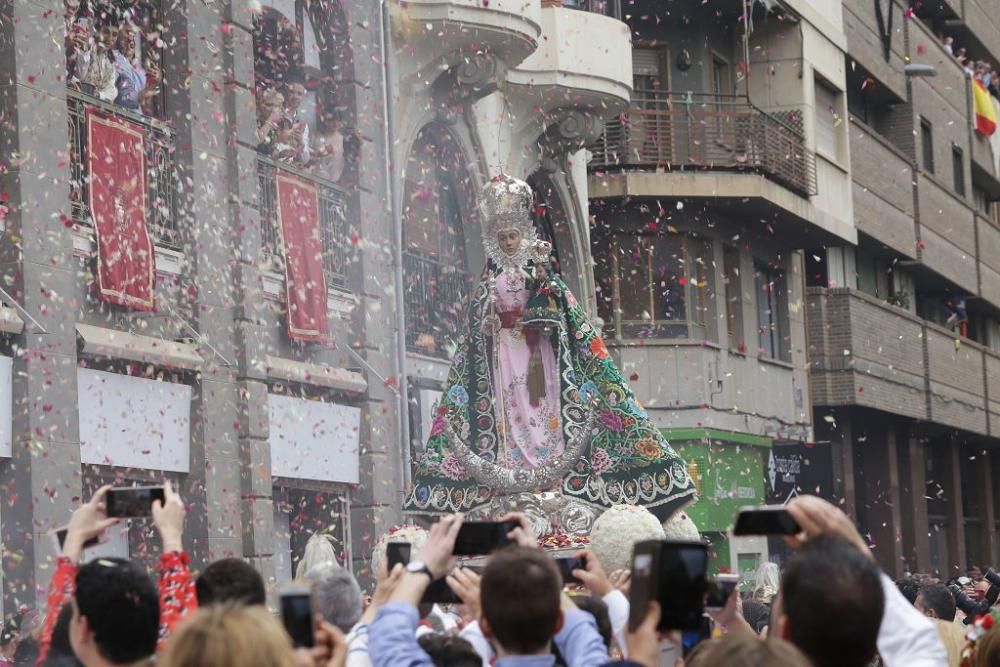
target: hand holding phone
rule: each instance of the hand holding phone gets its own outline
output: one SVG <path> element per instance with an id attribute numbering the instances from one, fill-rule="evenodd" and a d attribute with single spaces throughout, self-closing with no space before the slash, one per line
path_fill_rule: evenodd
<path id="1" fill-rule="evenodd" d="M 650 602 L 658 601 L 661 609 L 661 616 L 658 625 L 659 630 L 697 630 L 701 627 L 704 608 L 705 582 L 708 563 L 707 545 L 701 542 L 679 542 L 663 540 L 653 540 L 637 543 L 634 548 L 632 566 L 632 596 L 629 621 L 630 631 L 635 631 L 642 623 Z"/>
<path id="2" fill-rule="evenodd" d="M 562 578 L 562 582 L 563 586 L 572 584 L 585 585 L 583 581 L 574 574 L 574 570 L 581 570 L 586 571 L 587 567 L 587 562 L 586 558 L 580 557 L 560 557 L 554 559 Z"/>
<path id="3" fill-rule="evenodd" d="M 140 486 L 138 487 L 130 487 L 108 488 L 106 495 L 106 509 L 108 517 L 128 518 L 152 517 L 153 502 L 159 500 L 162 505 L 166 503 L 165 491 L 163 486 Z"/>
<path id="4" fill-rule="evenodd" d="M 725 608 L 731 596 L 739 583 L 739 575 L 733 574 L 720 574 L 708 583 L 708 590 L 706 594 L 705 607 L 706 611 L 720 611 Z"/>
<path id="5" fill-rule="evenodd" d="M 311 648 L 315 645 L 316 617 L 315 605 L 311 589 L 307 586 L 297 584 L 293 584 L 285 587 L 280 594 L 282 619 L 285 629 L 296 648 Z"/>
<path id="6" fill-rule="evenodd" d="M 109 484 L 97 490 L 91 500 L 77 508 L 72 514 L 62 546 L 62 554 L 74 561 L 79 559 L 86 544 L 92 539 L 97 537 L 109 527 L 117 523 L 117 518 L 109 518 L 106 509 L 106 497 L 111 488 Z"/>
<path id="7" fill-rule="evenodd" d="M 489 554 L 498 548 L 512 544 L 508 534 L 521 526 L 515 521 L 509 520 L 501 522 L 489 521 L 475 522 L 471 521 L 463 523 L 456 537 L 453 554 L 457 556 L 476 556 Z"/>
<path id="8" fill-rule="evenodd" d="M 461 598 L 450 588 L 445 578 L 438 578 L 430 582 L 421 599 L 423 603 L 457 604 L 462 602 Z M 386 554 L 389 573 L 399 564 L 406 566 L 410 561 L 412 546 L 407 542 L 388 542 L 386 546 Z"/>

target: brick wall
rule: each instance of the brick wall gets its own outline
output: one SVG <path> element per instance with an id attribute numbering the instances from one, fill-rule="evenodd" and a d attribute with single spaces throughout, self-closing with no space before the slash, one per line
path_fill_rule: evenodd
<path id="1" fill-rule="evenodd" d="M 844 30 L 848 40 L 848 48 L 852 58 L 854 59 L 900 99 L 906 99 L 906 83 L 903 67 L 905 52 L 905 46 L 902 34 L 894 35 L 892 41 L 892 54 L 888 63 L 884 60 L 881 40 L 879 36 L 873 2 L 869 0 L 844 0 L 843 6 Z M 897 2 L 896 17 L 901 16 L 903 11 L 901 3 Z"/>

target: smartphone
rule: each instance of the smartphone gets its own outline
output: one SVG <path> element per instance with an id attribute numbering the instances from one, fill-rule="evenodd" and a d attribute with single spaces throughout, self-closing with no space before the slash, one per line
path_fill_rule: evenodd
<path id="1" fill-rule="evenodd" d="M 785 507 L 781 505 L 749 507 L 740 509 L 737 515 L 732 535 L 798 535 L 801 530 L 794 518 L 790 515 Z"/>
<path id="2" fill-rule="evenodd" d="M 682 632 L 682 645 L 683 657 L 687 658 L 694 648 L 702 642 L 711 638 L 711 620 L 707 615 L 703 615 L 700 627 L 696 630 L 690 630 Z"/>
<path id="3" fill-rule="evenodd" d="M 68 525 L 54 530 L 52 534 L 55 542 L 59 551 L 62 551 L 68 531 Z M 88 540 L 83 545 L 84 550 L 98 545 L 108 540 L 106 531 L 99 535 Z"/>
<path id="4" fill-rule="evenodd" d="M 641 625 L 650 600 L 659 600 L 662 611 L 658 629 L 662 631 L 671 630 L 697 630 L 701 628 L 704 606 L 708 560 L 707 544 L 699 542 L 682 542 L 654 540 L 637 543 L 634 548 L 632 564 L 632 599 L 630 608 L 629 627 L 633 632 Z"/>
<path id="5" fill-rule="evenodd" d="M 737 586 L 739 582 L 739 575 L 735 574 L 720 574 L 707 584 L 708 589 L 705 600 L 705 609 L 713 611 L 722 610 L 726 605 L 733 591 Z"/>
<path id="6" fill-rule="evenodd" d="M 506 535 L 519 524 L 513 521 L 501 522 L 480 522 L 470 521 L 462 524 L 457 535 L 453 554 L 457 556 L 468 556 L 487 555 L 496 549 L 512 543 Z"/>
<path id="7" fill-rule="evenodd" d="M 463 602 L 448 585 L 446 579 L 442 578 L 433 581 L 429 584 L 421 599 L 421 603 L 459 604 Z M 386 546 L 386 554 L 389 573 L 398 564 L 406 565 L 410 562 L 412 548 L 410 543 L 404 542 L 388 542 Z"/>
<path id="8" fill-rule="evenodd" d="M 585 558 L 560 557 L 554 559 L 562 577 L 562 582 L 564 586 L 570 584 L 577 584 L 581 585 L 584 583 L 572 574 L 574 570 L 586 570 L 587 563 Z"/>
<path id="9" fill-rule="evenodd" d="M 107 517 L 128 518 L 147 517 L 152 515 L 152 505 L 155 500 L 165 503 L 165 492 L 163 486 L 146 486 L 142 487 L 125 487 L 109 489 L 105 495 L 106 513 Z"/>
<path id="10" fill-rule="evenodd" d="M 315 640 L 315 607 L 311 589 L 306 586 L 293 584 L 284 588 L 280 594 L 282 620 L 287 633 L 296 648 L 313 648 Z"/>

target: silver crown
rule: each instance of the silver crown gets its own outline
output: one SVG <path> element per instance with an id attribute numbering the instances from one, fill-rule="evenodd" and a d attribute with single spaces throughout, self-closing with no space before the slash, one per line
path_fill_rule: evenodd
<path id="1" fill-rule="evenodd" d="M 507 227 L 523 227 L 525 223 L 530 224 L 533 204 L 533 191 L 527 182 L 502 174 L 493 178 L 483 189 L 480 200 L 480 205 L 484 226 L 493 231 L 498 231 Z"/>

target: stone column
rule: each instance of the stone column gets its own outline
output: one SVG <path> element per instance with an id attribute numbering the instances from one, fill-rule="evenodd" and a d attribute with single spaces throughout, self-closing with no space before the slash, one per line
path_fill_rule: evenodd
<path id="1" fill-rule="evenodd" d="M 942 473 L 942 486 L 946 502 L 948 561 L 945 566 L 953 569 L 946 573 L 948 577 L 955 576 L 960 573 L 964 574 L 967 558 L 963 507 L 961 490 L 962 486 L 960 457 L 961 453 L 961 444 L 955 437 L 947 437 L 939 446 L 946 448 L 945 454 L 942 458 L 944 469 Z"/>
<path id="2" fill-rule="evenodd" d="M 1000 564 L 1000 544 L 998 544 L 998 535 L 996 521 L 994 480 L 992 473 L 994 455 L 989 451 L 982 451 L 976 455 L 974 470 L 975 474 L 975 480 L 965 480 L 965 484 L 971 483 L 975 485 L 975 492 L 978 497 L 981 514 L 980 518 L 982 523 L 980 552 L 989 564 Z"/>
<path id="3" fill-rule="evenodd" d="M 4 287 L 39 321 L 45 332 L 26 321 L 24 332 L 13 339 L 16 351 L 13 363 L 13 454 L 11 460 L 0 460 L 0 487 L 2 491 L 3 595 L 7 612 L 21 605 L 44 605 L 44 593 L 54 567 L 47 530 L 65 524 L 81 497 L 80 457 L 77 406 L 77 359 L 75 317 L 81 305 L 74 298 L 77 275 L 71 235 L 66 223 L 69 215 L 69 144 L 63 39 L 62 3 L 57 0 L 0 0 L 0 110 L 5 120 L 0 126 L 0 158 L 6 163 L 0 174 L 0 190 L 10 210 L 0 245 L 0 273 Z"/>
<path id="4" fill-rule="evenodd" d="M 903 545 L 899 535 L 901 527 L 898 459 L 895 422 L 890 420 L 882 433 L 868 431 L 867 441 L 856 445 L 860 454 L 861 468 L 857 471 L 859 480 L 863 480 L 865 495 L 865 529 L 874 543 L 873 553 L 884 571 L 892 577 L 899 576 L 902 572 Z M 881 440 L 877 435 L 885 435 Z"/>
<path id="5" fill-rule="evenodd" d="M 929 528 L 926 492 L 926 452 L 923 440 L 910 424 L 905 430 L 899 442 L 899 458 L 900 490 L 903 548 L 903 555 L 910 571 L 926 572 L 930 570 L 930 547 L 928 533 Z"/>

